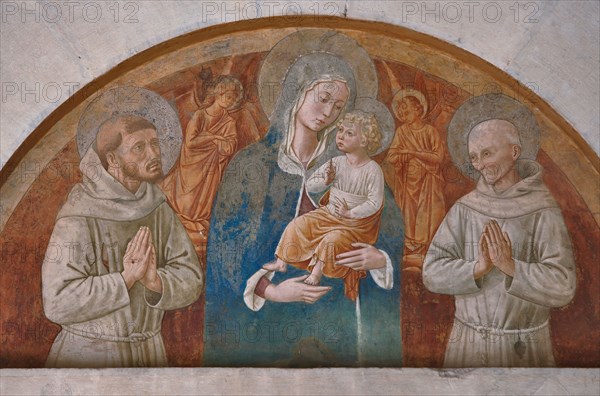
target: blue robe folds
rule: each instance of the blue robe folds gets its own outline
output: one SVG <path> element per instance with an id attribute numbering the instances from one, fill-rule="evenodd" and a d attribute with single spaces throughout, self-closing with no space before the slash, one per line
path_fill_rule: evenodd
<path id="1" fill-rule="evenodd" d="M 281 133 L 273 126 L 266 137 L 237 154 L 226 170 L 213 206 L 207 250 L 207 271 L 205 317 L 204 366 L 261 366 L 280 367 L 351 366 L 401 366 L 400 271 L 404 235 L 402 217 L 390 191 L 386 188 L 385 203 L 379 237 L 375 246 L 389 255 L 394 269 L 392 290 L 386 290 L 377 286 L 370 275 L 361 280 L 359 295 L 360 307 L 344 296 L 343 279 L 322 278 L 321 285 L 332 286 L 332 290 L 314 304 L 266 302 L 260 311 L 254 312 L 245 305 L 243 295 L 247 280 L 265 264 L 273 260 L 276 247 L 286 225 L 294 218 L 302 189 L 303 176 L 288 174 L 280 169 L 277 162 Z M 273 283 L 279 283 L 290 277 L 305 275 L 305 272 L 288 265 L 288 272 L 274 275 Z M 310 168 L 315 169 L 330 158 L 326 154 Z"/>

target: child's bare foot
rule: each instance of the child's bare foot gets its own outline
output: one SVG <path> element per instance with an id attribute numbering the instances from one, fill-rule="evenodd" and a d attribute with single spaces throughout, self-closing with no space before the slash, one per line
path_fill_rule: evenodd
<path id="1" fill-rule="evenodd" d="M 274 262 L 272 262 L 264 265 L 262 268 L 271 271 L 282 272 L 286 272 L 287 270 L 287 264 L 283 261 L 279 259 L 278 259 Z"/>
<path id="2" fill-rule="evenodd" d="M 319 284 L 323 274 L 322 273 L 322 268 L 323 264 L 321 261 L 317 261 L 312 270 L 311 273 L 307 279 L 303 282 L 309 285 L 317 285 Z"/>

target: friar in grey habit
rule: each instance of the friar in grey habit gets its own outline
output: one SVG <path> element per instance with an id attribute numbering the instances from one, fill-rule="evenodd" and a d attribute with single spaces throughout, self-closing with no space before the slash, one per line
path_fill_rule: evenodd
<path id="1" fill-rule="evenodd" d="M 72 188 L 67 201 L 58 214 L 42 269 L 43 306 L 47 318 L 63 327 L 54 342 L 46 362 L 46 367 L 97 367 L 168 366 L 161 333 L 161 324 L 165 311 L 187 306 L 199 298 L 203 282 L 203 275 L 193 246 L 178 218 L 168 205 L 163 194 L 154 183 L 163 176 L 159 142 L 155 125 L 137 115 L 120 115 L 107 120 L 100 126 L 96 139 L 79 164 L 84 180 Z"/>
<path id="2" fill-rule="evenodd" d="M 542 167 L 535 161 L 520 159 L 521 145 L 517 128 L 510 122 L 498 118 L 478 123 L 469 133 L 468 146 L 470 160 L 474 168 L 481 174 L 475 190 L 460 198 L 450 210 L 434 236 L 423 266 L 423 282 L 431 292 L 455 295 L 455 320 L 446 351 L 444 367 L 503 366 L 507 367 L 528 366 L 555 366 L 549 326 L 550 309 L 567 305 L 574 296 L 576 284 L 576 270 L 570 239 L 559 207 L 542 180 Z"/>

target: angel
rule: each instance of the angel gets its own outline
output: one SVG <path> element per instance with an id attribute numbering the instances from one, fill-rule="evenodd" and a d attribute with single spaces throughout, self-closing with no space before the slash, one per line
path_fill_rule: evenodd
<path id="1" fill-rule="evenodd" d="M 445 201 L 443 192 L 444 180 L 441 174 L 441 166 L 444 159 L 445 148 L 444 143 L 435 127 L 425 122 L 424 117 L 427 111 L 427 101 L 421 92 L 411 89 L 398 91 L 393 100 L 393 109 L 398 118 L 403 124 L 398 127 L 393 141 L 387 155 L 387 162 L 395 166 L 396 173 L 394 195 L 397 203 L 402 208 L 405 224 L 405 266 L 409 268 L 417 268 L 421 266 L 422 257 L 427 250 L 428 245 L 445 214 Z M 415 255 L 421 258 L 411 265 L 411 261 L 406 259 L 407 255 Z"/>
<path id="2" fill-rule="evenodd" d="M 244 90 L 240 81 L 230 76 L 218 76 L 208 87 L 206 97 L 201 106 L 196 110 L 185 128 L 182 147 L 178 163 L 173 170 L 162 182 L 162 187 L 169 202 L 180 218 L 196 247 L 205 246 L 210 218 L 212 203 L 226 167 L 238 148 L 238 136 L 235 119 L 231 116 L 230 111 L 238 107 L 243 98 Z"/>

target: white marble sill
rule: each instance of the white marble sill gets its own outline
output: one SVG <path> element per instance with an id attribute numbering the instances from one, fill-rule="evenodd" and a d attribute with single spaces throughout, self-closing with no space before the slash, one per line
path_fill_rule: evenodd
<path id="1" fill-rule="evenodd" d="M 415 395 L 600 395 L 600 369 L 487 368 L 446 370 L 413 368 L 393 369 L 365 368 L 355 369 L 332 368 L 328 369 L 209 368 L 145 368 L 136 369 L 0 369 L 0 395 L 207 395 L 224 394 L 249 395 Z"/>

